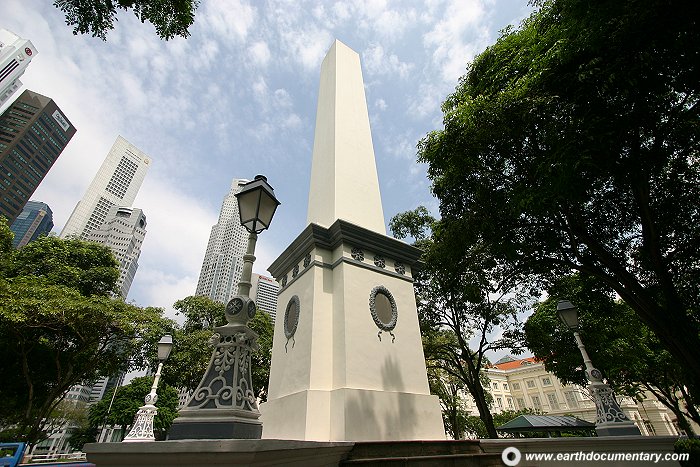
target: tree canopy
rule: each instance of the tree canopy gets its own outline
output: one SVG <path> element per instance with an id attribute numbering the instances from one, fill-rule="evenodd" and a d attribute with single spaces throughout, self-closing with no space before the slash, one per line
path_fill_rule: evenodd
<path id="1" fill-rule="evenodd" d="M 516 331 L 519 327 L 516 315 L 527 294 L 504 275 L 501 265 L 484 255 L 479 244 L 472 245 L 461 257 L 455 257 L 447 244 L 441 241 L 445 224 L 432 218 L 423 206 L 415 210 L 395 215 L 389 224 L 395 236 L 413 235 L 423 252 L 424 268 L 416 275 L 414 285 L 427 367 L 433 376 L 448 377 L 444 382 L 433 381 L 433 388 L 438 390 L 443 408 L 448 411 L 446 421 L 454 436 L 461 435 L 465 429 L 456 406 L 458 401 L 451 395 L 457 387 L 444 386 L 457 381 L 472 395 L 489 437 L 498 438 L 491 413 L 487 379 L 482 371 L 488 363 L 487 352 L 505 349 L 516 352 L 519 348 Z"/>
<path id="2" fill-rule="evenodd" d="M 176 36 L 189 37 L 189 28 L 194 20 L 195 12 L 199 4 L 199 0 L 54 0 L 53 4 L 65 14 L 66 24 L 73 27 L 73 34 L 88 34 L 106 40 L 107 33 L 114 28 L 118 10 L 132 11 L 141 22 L 149 22 L 154 26 L 159 37 L 166 40 L 174 38 Z"/>
<path id="3" fill-rule="evenodd" d="M 124 437 L 129 427 L 133 424 L 138 409 L 144 405 L 144 398 L 150 391 L 154 377 L 148 376 L 134 378 L 128 385 L 113 388 L 98 402 L 90 407 L 88 415 L 89 424 L 92 428 L 109 425 L 121 427 Z M 157 414 L 154 420 L 154 431 L 167 432 L 178 413 L 178 391 L 166 383 L 160 383 L 157 392 L 158 398 L 155 404 L 158 410 Z"/>
<path id="4" fill-rule="evenodd" d="M 143 339 L 153 327 L 162 326 L 162 310 L 154 308 L 139 308 L 112 296 L 118 276 L 117 264 L 109 248 L 75 239 L 64 240 L 53 237 L 43 237 L 18 250 L 3 250 L 0 254 L 0 352 L 4 355 L 3 368 L 6 377 L 0 387 L 0 426 L 13 428 L 16 438 L 34 443 L 44 437 L 42 429 L 71 386 L 96 380 L 99 376 L 108 375 L 143 367 L 146 363 L 138 350 Z M 0 238 L 6 238 L 7 223 L 0 223 Z"/>
<path id="5" fill-rule="evenodd" d="M 687 13 L 696 9 L 691 1 L 631 0 L 538 0 L 538 10 L 518 28 L 505 30 L 496 43 L 474 59 L 456 90 L 443 104 L 444 128 L 430 134 L 419 143 L 419 160 L 429 164 L 428 173 L 439 201 L 442 227 L 440 239 L 454 259 L 463 257 L 477 244 L 485 255 L 507 268 L 512 278 L 534 275 L 544 285 L 575 270 L 598 278 L 626 302 L 685 370 L 685 383 L 700 401 L 700 299 L 700 165 L 698 159 L 700 144 L 700 16 Z"/>
<path id="6" fill-rule="evenodd" d="M 550 297 L 538 305 L 535 312 L 525 323 L 526 345 L 545 366 L 546 370 L 556 375 L 564 384 L 587 385 L 582 358 L 571 332 L 561 321 L 556 310 L 557 299 L 563 298 L 570 299 L 579 309 L 579 333 L 596 368 L 600 370 L 617 394 L 624 394 L 640 399 L 646 397 L 645 392 L 649 391 L 675 414 L 681 427 L 690 435 L 694 434 L 690 420 L 700 423 L 700 417 L 693 401 L 682 383 L 682 368 L 663 347 L 654 334 L 636 315 L 626 303 L 615 300 L 612 291 L 597 278 L 578 274 L 562 277 L 548 290 Z"/>

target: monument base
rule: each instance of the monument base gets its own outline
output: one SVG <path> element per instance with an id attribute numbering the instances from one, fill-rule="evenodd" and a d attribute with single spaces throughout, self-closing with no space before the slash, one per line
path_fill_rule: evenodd
<path id="1" fill-rule="evenodd" d="M 316 390 L 307 390 L 292 394 L 261 404 L 260 408 L 263 425 L 263 439 L 286 439 L 328 441 L 439 440 L 446 439 L 438 397 L 433 395 L 345 388 L 328 391 Z"/>

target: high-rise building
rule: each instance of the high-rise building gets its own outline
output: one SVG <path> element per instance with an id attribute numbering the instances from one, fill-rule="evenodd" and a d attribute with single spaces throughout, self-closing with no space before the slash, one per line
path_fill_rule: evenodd
<path id="1" fill-rule="evenodd" d="M 19 88 L 22 84 L 19 78 L 24 72 L 32 59 L 38 52 L 30 41 L 21 38 L 8 30 L 0 29 L 0 106 L 9 99 Z"/>
<path id="2" fill-rule="evenodd" d="M 4 215 L 10 223 L 14 221 L 47 173 L 73 136 L 76 130 L 52 99 L 26 89 L 0 116 L 0 215 Z"/>
<path id="3" fill-rule="evenodd" d="M 10 228 L 14 234 L 13 244 L 15 248 L 19 248 L 38 238 L 42 234 L 48 234 L 53 227 L 53 220 L 52 211 L 46 203 L 34 201 L 29 201 L 13 223 Z"/>
<path id="4" fill-rule="evenodd" d="M 107 216 L 112 207 L 131 207 L 151 163 L 150 158 L 144 153 L 119 135 L 82 199 L 78 203 L 60 234 L 61 238 L 73 236 L 86 240 L 91 231 L 101 227 L 107 220 Z"/>
<path id="5" fill-rule="evenodd" d="M 212 228 L 201 270 L 195 295 L 206 296 L 217 302 L 226 303 L 238 293 L 238 284 L 241 279 L 243 260 L 247 245 L 248 233 L 240 223 L 238 204 L 235 196 L 249 180 L 234 179 L 229 192 L 224 198 L 218 221 Z"/>
<path id="6" fill-rule="evenodd" d="M 255 301 L 257 308 L 269 314 L 272 319 L 273 324 L 276 318 L 277 300 L 277 294 L 280 288 L 279 283 L 273 279 L 253 272 L 251 282 L 252 284 L 250 294 L 251 298 Z"/>
<path id="7" fill-rule="evenodd" d="M 117 283 L 121 296 L 126 298 L 137 270 L 141 248 L 146 232 L 146 219 L 141 209 L 135 208 L 113 206 L 110 209 L 102 226 L 91 231 L 87 236 L 87 240 L 103 244 L 111 248 L 115 257 L 120 264 L 120 275 Z"/>

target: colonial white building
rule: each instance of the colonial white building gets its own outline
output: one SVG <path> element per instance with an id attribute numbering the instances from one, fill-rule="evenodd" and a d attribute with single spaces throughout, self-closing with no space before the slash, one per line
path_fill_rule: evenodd
<path id="1" fill-rule="evenodd" d="M 596 418 L 596 408 L 586 389 L 575 385 L 565 385 L 555 376 L 545 370 L 544 364 L 532 357 L 521 359 L 506 357 L 485 371 L 489 379 L 489 391 L 493 398 L 492 413 L 500 413 L 506 410 L 519 410 L 527 408 L 551 415 L 572 415 L 595 424 Z M 651 394 L 647 393 L 640 403 L 629 397 L 617 397 L 623 411 L 638 427 L 643 435 L 679 435 L 679 429 L 673 413 L 669 410 Z M 478 409 L 470 395 L 467 395 L 467 409 L 471 415 L 479 416 Z"/>

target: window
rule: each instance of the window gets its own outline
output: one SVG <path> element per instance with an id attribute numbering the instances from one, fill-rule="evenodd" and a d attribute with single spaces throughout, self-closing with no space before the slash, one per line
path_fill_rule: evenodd
<path id="1" fill-rule="evenodd" d="M 543 386 L 548 386 L 552 385 L 551 380 L 549 377 L 543 377 L 542 380 Z"/>
<path id="2" fill-rule="evenodd" d="M 538 410 L 541 410 L 542 406 L 539 396 L 535 395 L 534 394 L 531 398 L 534 408 Z"/>
<path id="3" fill-rule="evenodd" d="M 518 383 L 513 383 L 513 389 L 516 390 L 520 390 L 520 384 Z"/>
<path id="4" fill-rule="evenodd" d="M 503 388 L 504 390 L 508 390 L 508 383 L 503 383 Z"/>
<path id="5" fill-rule="evenodd" d="M 547 396 L 549 405 L 552 410 L 558 410 L 559 408 L 559 404 L 555 393 L 548 393 Z"/>
<path id="6" fill-rule="evenodd" d="M 528 380 L 526 383 L 528 388 L 535 388 L 535 384 L 534 380 Z"/>
<path id="7" fill-rule="evenodd" d="M 577 402 L 575 393 L 573 391 L 565 392 L 565 396 L 567 404 L 569 408 L 578 408 L 578 404 Z"/>
<path id="8" fill-rule="evenodd" d="M 498 384 L 497 382 L 493 382 L 492 385 L 494 389 L 498 389 Z"/>
<path id="9" fill-rule="evenodd" d="M 525 403 L 523 398 L 517 398 L 517 402 L 519 410 L 520 409 L 524 409 L 525 407 Z"/>
<path id="10" fill-rule="evenodd" d="M 513 409 L 514 408 L 513 399 L 510 397 L 508 397 L 507 400 L 509 409 Z"/>
<path id="11" fill-rule="evenodd" d="M 503 403 L 502 398 L 498 397 L 497 396 L 496 401 L 498 406 L 501 410 L 503 407 Z"/>

